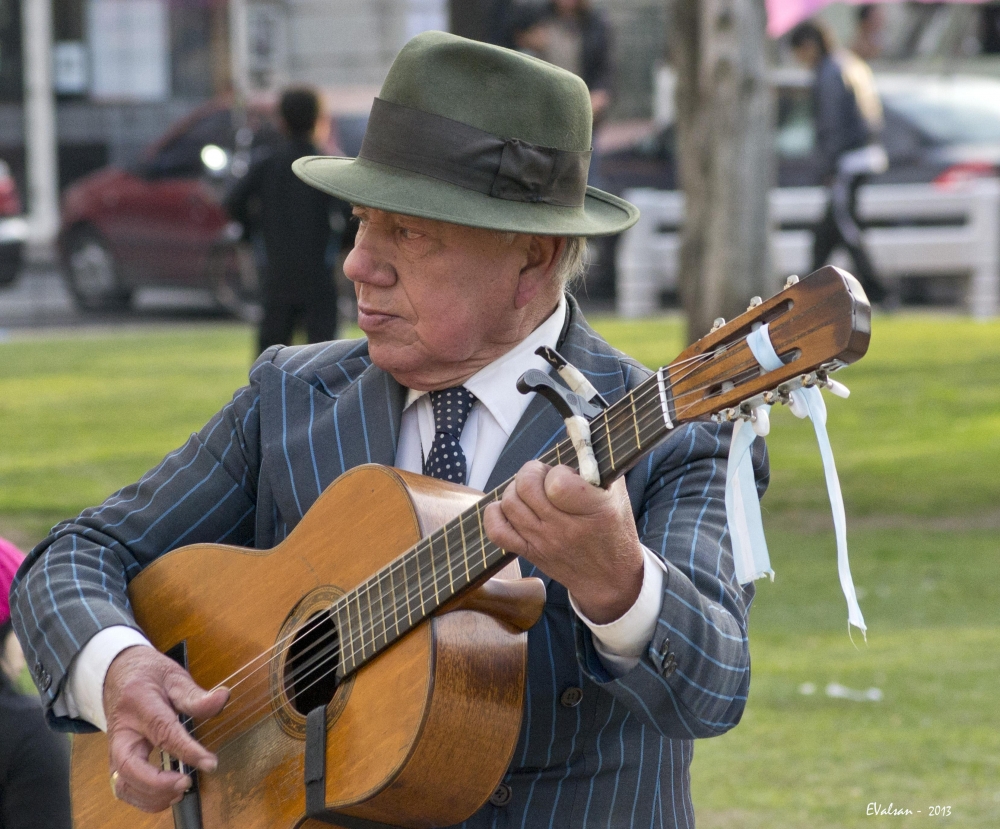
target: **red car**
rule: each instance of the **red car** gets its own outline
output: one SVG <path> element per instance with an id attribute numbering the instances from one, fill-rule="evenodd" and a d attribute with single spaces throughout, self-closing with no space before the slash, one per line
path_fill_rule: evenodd
<path id="1" fill-rule="evenodd" d="M 135 289 L 147 286 L 201 288 L 212 292 L 221 306 L 233 309 L 254 298 L 257 280 L 249 256 L 237 249 L 243 229 L 231 222 L 220 202 L 233 177 L 244 173 L 253 152 L 277 138 L 278 131 L 273 118 L 274 102 L 263 100 L 241 110 L 222 100 L 210 103 L 192 113 L 147 150 L 142 161 L 132 169 L 104 168 L 69 186 L 62 197 L 61 226 L 58 243 L 66 281 L 79 306 L 86 309 L 126 308 Z M 363 133 L 364 116 L 338 117 L 332 125 L 345 135 L 330 150 L 341 144 L 349 152 L 359 127 Z"/>

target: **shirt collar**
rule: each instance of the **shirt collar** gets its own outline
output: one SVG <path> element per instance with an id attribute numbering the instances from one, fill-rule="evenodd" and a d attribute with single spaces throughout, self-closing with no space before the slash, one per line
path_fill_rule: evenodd
<path id="1" fill-rule="evenodd" d="M 547 371 L 550 365 L 534 352 L 541 346 L 556 347 L 564 325 L 568 308 L 565 295 L 561 295 L 559 303 L 553 313 L 523 340 L 510 350 L 476 373 L 463 384 L 486 407 L 508 437 L 511 433 L 530 402 L 532 395 L 521 394 L 516 388 L 517 379 L 527 370 L 533 368 Z M 409 389 L 404 411 L 428 392 Z"/>

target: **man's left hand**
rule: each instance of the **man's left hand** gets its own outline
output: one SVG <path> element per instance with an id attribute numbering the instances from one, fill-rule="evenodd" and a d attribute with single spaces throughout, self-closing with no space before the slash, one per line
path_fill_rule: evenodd
<path id="1" fill-rule="evenodd" d="M 538 461 L 530 461 L 521 468 L 498 502 L 488 506 L 484 513 L 485 530 L 491 541 L 506 550 L 524 557 L 567 588 L 585 616 L 595 624 L 606 624 L 622 616 L 636 602 L 643 583 L 644 560 L 624 482 L 621 478 L 606 491 L 585 482 L 576 471 L 566 466 L 549 467 Z"/>

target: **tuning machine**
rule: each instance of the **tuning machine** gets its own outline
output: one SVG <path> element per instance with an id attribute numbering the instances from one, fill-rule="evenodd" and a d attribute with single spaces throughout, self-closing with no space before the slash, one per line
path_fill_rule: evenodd
<path id="1" fill-rule="evenodd" d="M 794 392 L 799 389 L 815 387 L 826 388 L 837 397 L 848 398 L 850 390 L 843 384 L 830 378 L 829 373 L 841 366 L 831 365 L 809 373 L 804 373 L 781 384 L 774 389 L 765 391 L 744 401 L 737 406 L 725 408 L 713 416 L 713 420 L 720 423 L 733 422 L 740 420 L 750 422 L 758 435 L 765 436 L 769 433 L 770 425 L 768 409 L 775 404 L 786 404 L 797 417 L 804 417 L 805 408 Z"/>

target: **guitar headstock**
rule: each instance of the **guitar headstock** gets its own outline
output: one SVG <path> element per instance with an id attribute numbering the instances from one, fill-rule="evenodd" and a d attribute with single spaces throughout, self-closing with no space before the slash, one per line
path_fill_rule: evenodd
<path id="1" fill-rule="evenodd" d="M 790 390 L 804 385 L 825 384 L 830 373 L 861 358 L 867 352 L 871 330 L 870 305 L 860 284 L 851 274 L 829 265 L 786 287 L 773 297 L 749 308 L 746 312 L 715 329 L 682 352 L 662 373 L 671 390 L 674 424 L 713 415 L 731 420 L 760 402 L 784 402 Z M 767 323 L 771 343 L 784 365 L 769 372 L 760 366 L 745 339 L 755 328 Z"/>

